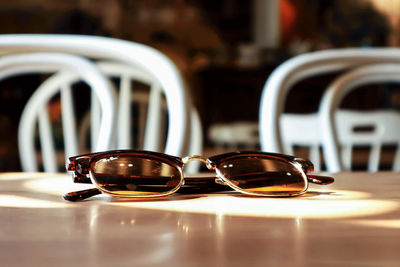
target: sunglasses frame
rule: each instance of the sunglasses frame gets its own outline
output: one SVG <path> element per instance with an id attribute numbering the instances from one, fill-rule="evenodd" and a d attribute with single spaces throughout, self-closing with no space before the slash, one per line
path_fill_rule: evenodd
<path id="1" fill-rule="evenodd" d="M 74 201 L 81 200 L 100 193 L 104 193 L 115 197 L 134 198 L 154 198 L 167 196 L 176 193 L 178 190 L 183 193 L 194 193 L 198 189 L 204 190 L 209 192 L 235 190 L 247 195 L 260 196 L 283 196 L 287 197 L 301 195 L 307 191 L 309 182 L 323 185 L 332 183 L 334 179 L 328 176 L 308 175 L 307 173 L 314 170 L 312 162 L 308 160 L 288 155 L 275 153 L 249 151 L 233 152 L 226 153 L 206 158 L 197 155 L 181 158 L 157 152 L 134 150 L 113 150 L 111 151 L 99 152 L 70 157 L 69 162 L 66 167 L 68 171 L 73 171 L 73 183 L 81 183 L 92 184 L 97 188 L 68 193 L 63 197 L 67 200 Z M 166 163 L 177 169 L 180 175 L 180 183 L 173 189 L 164 193 L 148 195 L 129 195 L 112 192 L 100 187 L 95 180 L 91 171 L 93 164 L 102 158 L 122 155 L 153 159 Z M 240 157 L 242 156 L 265 157 L 263 158 L 282 160 L 292 165 L 302 174 L 305 184 L 304 190 L 300 192 L 290 193 L 278 193 L 264 194 L 246 191 L 237 186 L 224 176 L 217 167 L 222 161 L 234 157 Z M 216 172 L 217 177 L 193 177 L 185 178 L 183 172 L 183 168 L 189 161 L 200 161 L 204 163 L 209 170 Z"/>

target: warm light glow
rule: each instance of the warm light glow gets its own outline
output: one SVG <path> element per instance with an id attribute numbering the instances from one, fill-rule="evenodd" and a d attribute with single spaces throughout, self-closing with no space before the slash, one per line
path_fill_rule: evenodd
<path id="1" fill-rule="evenodd" d="M 387 228 L 400 229 L 400 220 L 398 219 L 376 220 L 370 219 L 372 220 L 361 219 L 363 220 L 352 220 L 347 222 L 354 224 L 357 224 L 361 226 L 366 226 L 383 228 Z"/>
<path id="2" fill-rule="evenodd" d="M 55 174 L 45 173 L 34 172 L 30 173 L 24 172 L 26 173 L 19 172 L 11 173 L 7 172 L 9 173 L 0 173 L 0 181 L 4 181 L 21 180 L 27 179 L 44 178 L 49 178 L 54 177 Z M 61 174 L 56 174 L 59 175 Z"/>
<path id="3" fill-rule="evenodd" d="M 391 27 L 392 27 L 391 35 L 389 38 L 389 45 L 392 46 L 398 46 L 399 44 L 399 40 L 398 33 L 399 35 L 400 11 L 399 13 L 400 7 L 400 0 L 369 0 L 375 7 L 378 11 L 382 12 L 388 19 Z"/>
<path id="4" fill-rule="evenodd" d="M 40 192 L 53 195 L 57 195 L 61 197 L 64 194 L 68 192 L 82 190 L 87 189 L 95 187 L 90 184 L 77 184 L 73 183 L 71 175 L 63 175 L 58 174 L 54 175 L 54 174 L 46 178 L 38 179 L 29 179 L 22 185 L 26 188 L 33 191 Z"/>
<path id="5" fill-rule="evenodd" d="M 380 11 L 387 15 L 390 21 L 394 26 L 398 24 L 399 22 L 400 12 L 399 14 L 400 6 L 400 1 L 398 0 L 370 0 L 373 5 Z"/>
<path id="6" fill-rule="evenodd" d="M 0 207 L 4 207 L 25 208 L 60 208 L 71 207 L 71 204 L 67 203 L 58 202 L 38 199 L 31 198 L 18 196 L 14 195 L 0 195 Z"/>
<path id="7" fill-rule="evenodd" d="M 150 200 L 143 200 L 137 201 L 129 199 L 114 198 L 103 194 L 92 198 L 92 201 L 100 201 L 105 205 L 114 205 L 126 207 L 182 212 L 200 213 L 209 214 L 216 214 L 222 217 L 226 215 L 285 218 L 293 218 L 297 219 L 312 218 L 352 218 L 360 216 L 378 215 L 390 212 L 400 208 L 400 203 L 388 200 L 376 200 L 370 199 L 371 195 L 365 192 L 342 190 L 332 190 L 328 187 L 320 188 L 316 190 L 312 187 L 308 193 L 300 197 L 286 198 L 273 198 L 251 197 L 238 193 L 217 194 L 205 195 L 176 195 Z M 71 191 L 80 190 L 93 187 L 93 185 L 87 184 L 73 184 L 70 176 L 64 175 L 59 175 L 56 180 L 54 177 L 39 179 L 29 179 L 23 185 L 30 190 L 48 194 L 61 196 L 65 193 Z M 41 207 L 41 201 L 33 199 L 33 203 L 26 198 L 17 201 L 21 207 L 25 205 Z M 0 206 L 5 206 L 12 205 L 3 197 L 0 200 Z M 50 207 L 50 202 L 46 202 Z M 368 221 L 365 223 L 370 223 L 373 221 Z"/>
<path id="8" fill-rule="evenodd" d="M 14 173 L 0 173 L 0 181 L 3 183 L 18 181 L 22 186 L 28 189 L 27 192 L 34 193 L 40 192 L 58 196 L 59 198 L 52 200 L 45 200 L 42 196 L 37 198 L 29 196 L 21 196 L 15 195 L 7 191 L 4 194 L 0 193 L 0 207 L 27 208 L 58 208 L 73 207 L 72 203 L 60 201 L 62 199 L 62 195 L 61 191 L 64 191 L 73 185 L 72 180 L 70 175 L 64 174 L 40 173 L 27 173 L 18 172 Z M 72 186 L 74 191 L 77 188 Z M 58 184 L 58 188 L 54 186 Z M 64 190 L 61 190 L 62 186 Z"/>
<path id="9" fill-rule="evenodd" d="M 321 199 L 315 196 L 309 197 L 283 198 L 262 198 L 246 197 L 238 194 L 237 196 L 227 195 L 198 196 L 188 200 L 183 200 L 169 201 L 120 202 L 116 201 L 109 204 L 114 205 L 139 208 L 147 208 L 159 210 L 170 210 L 182 212 L 205 213 L 224 215 L 253 216 L 260 217 L 297 218 L 341 218 L 374 215 L 390 212 L 400 208 L 400 204 L 394 201 L 372 200 L 365 198 L 367 194 L 359 192 L 339 190 L 329 196 L 325 196 Z M 340 195 L 340 201 L 336 198 Z"/>

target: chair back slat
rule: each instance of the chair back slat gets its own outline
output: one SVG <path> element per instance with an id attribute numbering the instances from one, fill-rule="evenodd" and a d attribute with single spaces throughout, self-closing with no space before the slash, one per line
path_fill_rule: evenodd
<path id="1" fill-rule="evenodd" d="M 38 112 L 38 122 L 40 142 L 41 146 L 42 156 L 43 167 L 45 172 L 57 172 L 57 165 L 55 160 L 56 158 L 55 147 L 50 122 L 48 111 L 46 105 Z M 37 167 L 32 171 L 38 171 Z M 34 157 L 36 158 L 36 154 Z"/>
<path id="2" fill-rule="evenodd" d="M 118 120 L 117 130 L 118 128 L 117 136 L 118 134 L 117 143 L 117 148 L 122 149 L 127 149 L 132 147 L 131 140 L 131 122 L 132 118 L 131 113 L 131 96 L 132 92 L 131 87 L 131 81 L 132 77 L 126 74 L 122 74 L 120 78 L 120 85 L 118 107 L 118 117 L 117 122 Z"/>
<path id="3" fill-rule="evenodd" d="M 91 121 L 91 149 L 93 151 L 97 151 L 98 147 L 100 128 L 101 117 L 105 114 L 101 114 L 99 100 L 96 96 L 95 94 L 91 94 L 91 111 L 90 115 Z"/>
<path id="4" fill-rule="evenodd" d="M 314 165 L 314 170 L 317 172 L 321 171 L 322 166 L 321 165 L 320 147 L 319 144 L 311 144 L 309 154 L 310 155 L 309 158 L 313 163 Z"/>
<path id="5" fill-rule="evenodd" d="M 396 149 L 394 158 L 393 162 L 393 166 L 392 170 L 395 171 L 400 171 L 400 142 L 398 143 L 397 144 L 397 149 Z"/>
<path id="6" fill-rule="evenodd" d="M 144 142 L 144 149 L 149 150 L 160 151 L 161 139 L 161 113 L 163 105 L 162 101 L 161 92 L 161 87 L 156 83 L 152 83 L 149 98 L 149 102 L 147 114 L 148 118 L 147 118 L 145 131 Z"/>
<path id="7" fill-rule="evenodd" d="M 190 134 L 190 142 L 189 142 L 187 151 L 188 151 L 187 155 L 197 155 L 202 151 L 203 143 L 203 136 L 201 124 L 200 117 L 196 109 L 192 109 L 191 114 L 191 122 L 189 134 Z M 197 161 L 193 161 L 186 165 L 184 171 L 189 174 L 193 174 L 198 173 L 201 165 L 201 162 Z"/>
<path id="8" fill-rule="evenodd" d="M 374 143 L 371 149 L 369 154 L 368 165 L 368 171 L 373 172 L 375 172 L 379 170 L 379 166 L 381 155 L 381 153 L 382 143 Z"/>
<path id="9" fill-rule="evenodd" d="M 61 104 L 62 126 L 64 138 L 65 158 L 71 157 L 72 156 L 77 155 L 78 151 L 77 133 L 75 119 L 75 114 L 73 104 L 72 90 L 69 84 L 63 84 L 61 90 Z"/>
<path id="10" fill-rule="evenodd" d="M 344 144 L 346 145 L 342 145 L 341 150 L 341 156 L 344 168 L 347 170 L 351 170 L 352 168 L 351 161 L 352 163 L 353 155 L 353 149 L 352 145 L 348 145 Z"/>

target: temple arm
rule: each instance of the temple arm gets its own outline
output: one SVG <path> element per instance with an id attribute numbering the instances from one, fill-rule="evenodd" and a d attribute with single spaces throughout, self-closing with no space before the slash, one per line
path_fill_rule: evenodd
<path id="1" fill-rule="evenodd" d="M 63 196 L 64 199 L 73 202 L 83 200 L 92 196 L 97 195 L 102 193 L 99 189 L 95 188 L 91 188 L 93 189 L 89 189 L 78 191 L 68 193 Z"/>
<path id="2" fill-rule="evenodd" d="M 192 177 L 190 178 L 185 178 L 185 184 L 176 192 L 182 194 L 206 193 L 233 190 L 228 186 L 215 183 L 215 177 Z M 62 197 L 66 200 L 74 202 L 83 200 L 92 196 L 103 193 L 99 189 L 95 188 L 90 189 L 72 192 L 66 194 Z"/>
<path id="3" fill-rule="evenodd" d="M 334 178 L 332 177 L 327 176 L 311 175 L 307 175 L 307 180 L 312 183 L 323 185 L 325 185 L 330 184 L 334 182 Z"/>

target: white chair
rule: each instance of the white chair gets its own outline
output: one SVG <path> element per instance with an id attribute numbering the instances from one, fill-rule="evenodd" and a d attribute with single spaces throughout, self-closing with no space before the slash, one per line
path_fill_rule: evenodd
<path id="1" fill-rule="evenodd" d="M 38 51 L 58 52 L 74 54 L 98 60 L 106 60 L 120 63 L 124 63 L 137 69 L 141 69 L 157 81 L 165 95 L 166 101 L 169 108 L 168 117 L 168 133 L 164 152 L 173 155 L 182 155 L 185 143 L 187 143 L 187 132 L 189 128 L 188 117 L 191 104 L 181 76 L 174 64 L 164 55 L 158 51 L 147 46 L 127 41 L 110 38 L 95 36 L 73 35 L 19 34 L 5 34 L 0 36 L 0 51 L 4 54 L 17 53 L 23 51 L 33 52 Z M 124 107 L 119 107 L 120 114 L 122 109 L 127 109 L 126 102 Z M 128 119 L 125 117 L 120 119 L 121 123 Z M 156 134 L 159 132 L 155 131 L 148 134 Z"/>
<path id="2" fill-rule="evenodd" d="M 162 116 L 168 114 L 168 107 L 163 97 L 161 86 L 155 78 L 145 71 L 123 63 L 112 62 L 108 61 L 101 61 L 96 63 L 97 67 L 106 75 L 112 79 L 118 78 L 119 84 L 118 110 L 116 132 L 117 136 L 115 140 L 114 148 L 118 149 L 133 148 L 132 140 L 134 136 L 131 130 L 132 118 L 131 107 L 133 104 L 137 105 L 139 131 L 136 136 L 137 142 L 137 149 L 142 149 L 156 151 L 163 151 L 162 143 L 165 143 L 165 134 L 159 134 L 165 131 L 166 120 L 162 121 Z M 187 154 L 202 154 L 202 126 L 196 109 L 192 106 L 190 115 L 189 146 L 184 152 Z M 80 132 L 80 139 L 84 144 L 87 135 L 87 131 L 89 127 L 89 116 L 86 116 Z M 132 82 L 135 81 L 147 86 L 149 90 L 134 90 Z"/>
<path id="3" fill-rule="evenodd" d="M 366 64 L 383 63 L 400 63 L 400 50 L 393 48 L 350 48 L 346 49 L 336 49 L 313 52 L 297 56 L 288 60 L 279 66 L 269 77 L 264 86 L 261 98 L 259 116 L 261 150 L 282 153 L 290 153 L 285 151 L 282 136 L 283 128 L 292 129 L 293 137 L 304 139 L 310 136 L 310 145 L 314 145 L 322 142 L 322 135 L 317 114 L 309 114 L 300 121 L 296 118 L 286 120 L 283 118 L 290 115 L 284 114 L 281 121 L 281 115 L 283 111 L 284 102 L 289 91 L 296 82 L 309 77 L 332 72 L 343 71 Z M 314 147 L 314 151 L 310 153 L 310 160 L 318 163 L 318 159 L 312 157 L 320 155 Z M 337 171 L 338 169 L 328 161 L 326 161 L 327 167 L 329 171 Z M 282 125 L 285 121 L 291 121 L 292 125 Z M 309 127 L 302 127 L 302 124 L 307 124 Z"/>
<path id="4" fill-rule="evenodd" d="M 169 110 L 164 98 L 161 86 L 158 81 L 147 72 L 141 69 L 122 63 L 107 61 L 101 61 L 96 63 L 97 67 L 106 75 L 112 79 L 116 78 L 119 82 L 119 90 L 116 132 L 115 142 L 113 142 L 112 148 L 117 149 L 128 149 L 132 148 L 163 152 L 166 134 L 165 127 L 167 125 L 166 116 Z M 190 117 L 190 126 L 188 137 L 188 144 L 184 145 L 183 155 L 201 155 L 202 151 L 202 128 L 199 116 L 195 108 L 191 106 Z M 90 122 L 88 113 L 83 120 L 80 131 L 79 138 L 82 148 L 87 143 L 86 138 L 88 131 Z M 131 105 L 136 105 L 138 113 L 137 119 L 138 131 L 136 137 L 132 131 L 132 119 Z M 198 172 L 199 162 L 194 162 L 187 166 L 186 170 L 191 173 Z M 147 86 L 149 90 L 134 90 L 132 82 L 135 81 Z M 134 138 L 136 140 L 135 145 L 131 142 Z M 65 82 L 59 76 L 61 84 Z"/>
<path id="5" fill-rule="evenodd" d="M 309 114 L 282 114 L 279 122 L 281 129 L 282 138 L 283 144 L 283 153 L 292 155 L 296 154 L 295 151 L 295 147 L 308 148 L 308 158 L 313 162 L 315 171 L 321 171 L 322 166 L 322 162 L 320 154 L 320 149 L 322 140 L 319 125 L 319 118 L 318 113 L 313 113 Z"/>
<path id="6" fill-rule="evenodd" d="M 213 144 L 217 146 L 217 148 L 224 148 L 232 150 L 237 150 L 239 147 L 247 149 L 255 149 L 259 146 L 258 127 L 258 122 L 240 121 L 229 123 L 216 123 L 210 126 L 208 133 L 208 137 Z"/>
<path id="7" fill-rule="evenodd" d="M 320 120 L 323 137 L 324 151 L 324 155 L 329 164 L 332 171 L 352 170 L 352 152 L 354 147 L 362 145 L 366 145 L 371 146 L 368 156 L 368 171 L 378 171 L 381 156 L 382 146 L 387 145 L 393 145 L 396 149 L 392 165 L 392 170 L 396 171 L 400 171 L 400 112 L 385 110 L 364 112 L 348 111 L 342 111 L 338 112 L 339 105 L 346 94 L 355 89 L 366 84 L 395 82 L 400 84 L 400 64 L 372 64 L 366 66 L 360 67 L 348 72 L 334 80 L 329 86 L 321 101 L 320 108 Z M 369 131 L 357 131 L 357 129 L 363 128 Z"/>
<path id="8" fill-rule="evenodd" d="M 71 98 L 71 91 L 65 87 L 57 87 L 53 86 L 53 80 L 49 79 L 39 87 L 30 98 L 23 111 L 20 121 L 18 132 L 19 149 L 22 167 L 23 171 L 39 171 L 35 148 L 35 126 L 37 121 L 39 124 L 39 132 L 42 150 L 42 158 L 45 172 L 57 172 L 57 167 L 56 154 L 51 132 L 51 128 L 47 111 L 44 107 L 51 98 L 58 93 L 61 93 L 62 113 L 62 121 L 65 149 L 65 157 L 71 156 L 77 154 L 78 150 L 73 109 Z M 104 150 L 110 145 L 113 126 L 115 101 L 110 84 L 100 71 L 89 61 L 83 58 L 71 55 L 56 53 L 30 53 L 26 54 L 11 55 L 0 57 L 0 80 L 13 76 L 31 73 L 49 73 L 62 71 L 67 78 L 78 76 L 89 85 L 99 99 L 101 114 L 99 138 L 96 144 L 96 150 Z"/>

